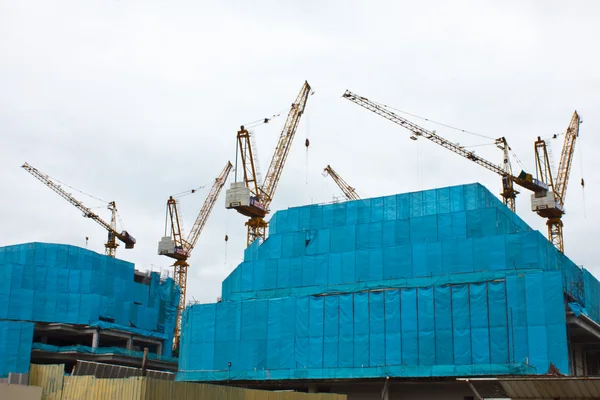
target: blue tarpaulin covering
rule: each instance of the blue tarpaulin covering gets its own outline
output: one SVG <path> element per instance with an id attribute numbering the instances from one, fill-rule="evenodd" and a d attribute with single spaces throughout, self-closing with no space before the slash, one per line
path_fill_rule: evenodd
<path id="1" fill-rule="evenodd" d="M 98 254 L 88 250 L 66 245 L 38 243 L 0 247 L 0 321 L 54 322 L 97 326 L 103 329 L 116 329 L 164 339 L 164 355 L 169 356 L 171 351 L 170 342 L 173 336 L 179 299 L 179 289 L 172 279 L 161 280 L 157 273 L 151 273 L 148 285 L 134 281 L 134 265 L 124 261 Z M 32 339 L 24 337 L 27 346 L 31 347 Z M 5 344 L 0 334 L 0 346 Z M 4 368 L 0 356 L 0 371 Z"/>
<path id="2" fill-rule="evenodd" d="M 563 298 L 551 290 L 563 286 L 560 272 L 535 272 L 490 282 L 409 288 L 319 296 L 307 296 L 196 305 L 186 310 L 180 369 L 187 372 L 185 376 L 200 380 L 214 380 L 235 378 L 253 370 L 266 370 L 275 376 L 294 376 L 298 369 L 305 370 L 315 378 L 320 371 L 328 377 L 332 369 L 339 369 L 337 377 L 359 372 L 367 375 L 379 369 L 409 367 L 402 376 L 451 376 L 458 367 L 475 375 L 486 375 L 492 373 L 509 373 L 515 366 L 529 362 L 529 372 L 545 374 L 551 361 L 560 371 L 568 371 L 568 362 Z M 516 315 L 509 299 L 524 298 L 527 291 L 527 298 Z M 551 333 L 553 324 L 561 334 Z"/>
<path id="3" fill-rule="evenodd" d="M 179 379 L 206 381 L 245 379 L 307 379 L 452 376 L 519 374 L 545 374 L 551 362 L 563 373 L 569 373 L 564 299 L 565 291 L 597 321 L 600 316 L 600 283 L 554 248 L 539 232 L 533 230 L 481 185 L 473 184 L 321 206 L 315 205 L 279 211 L 272 218 L 270 236 L 261 246 L 255 242 L 246 250 L 244 260 L 223 283 L 223 303 L 189 306 L 184 315 Z"/>
<path id="4" fill-rule="evenodd" d="M 0 321 L 0 378 L 7 377 L 9 373 L 27 373 L 29 369 L 31 350 L 33 339 L 33 330 L 34 324 L 30 322 Z"/>

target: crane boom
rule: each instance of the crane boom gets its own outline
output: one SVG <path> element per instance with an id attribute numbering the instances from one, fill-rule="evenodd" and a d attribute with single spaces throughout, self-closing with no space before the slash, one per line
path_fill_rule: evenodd
<path id="1" fill-rule="evenodd" d="M 226 209 L 234 208 L 238 213 L 250 217 L 246 223 L 247 229 L 247 244 L 249 245 L 257 239 L 265 239 L 268 222 L 264 219 L 269 212 L 269 207 L 272 201 L 301 118 L 305 110 L 307 99 L 311 91 L 310 85 L 305 81 L 296 99 L 292 104 L 262 185 L 260 184 L 259 173 L 257 168 L 258 162 L 256 152 L 252 144 L 252 134 L 242 126 L 237 134 L 238 146 L 245 181 L 232 183 L 226 194 Z"/>
<path id="2" fill-rule="evenodd" d="M 108 231 L 112 229 L 109 223 L 106 222 L 100 217 L 83 204 L 83 203 L 61 188 L 61 186 L 53 182 L 51 178 L 27 163 L 26 163 L 21 167 L 47 186 L 78 209 L 83 212 L 84 217 L 89 218 L 95 221 Z"/>
<path id="3" fill-rule="evenodd" d="M 366 98 L 353 93 L 347 90 L 344 94 L 343 97 L 395 123 L 404 127 L 410 131 L 417 137 L 423 137 L 455 153 L 460 155 L 501 176 L 508 178 L 508 180 L 534 192 L 546 193 L 549 187 L 542 182 L 532 179 L 531 175 L 523 173 L 518 177 L 510 174 L 507 170 L 477 155 L 473 152 L 436 134 L 435 131 L 429 131 L 410 121 L 396 114 L 382 106 Z M 496 140 L 496 145 L 501 145 L 502 142 L 506 143 L 504 137 Z"/>
<path id="4" fill-rule="evenodd" d="M 575 147 L 576 140 L 579 134 L 579 126 L 581 121 L 577 111 L 574 111 L 573 115 L 566 133 L 562 150 L 554 191 L 560 204 L 564 206 L 565 197 L 570 174 Z"/>
<path id="5" fill-rule="evenodd" d="M 304 112 L 306 104 L 311 88 L 306 80 L 303 86 L 295 101 L 292 105 L 285 124 L 274 152 L 261 189 L 263 200 L 267 209 L 271 202 L 281 176 L 285 162 L 289 153 L 296 132 L 301 118 Z"/>
<path id="6" fill-rule="evenodd" d="M 360 196 L 356 192 L 356 190 L 347 183 L 345 181 L 335 170 L 328 165 L 324 170 L 324 173 L 330 176 L 342 191 L 348 200 L 359 200 Z"/>
<path id="7" fill-rule="evenodd" d="M 221 173 L 216 179 L 200 211 L 184 244 L 188 257 L 190 256 L 192 251 L 195 247 L 199 237 L 203 229 L 223 187 L 233 167 L 232 163 L 228 161 Z"/>
<path id="8" fill-rule="evenodd" d="M 180 288 L 180 299 L 177 311 L 177 320 L 175 330 L 173 347 L 177 348 L 179 345 L 181 326 L 181 317 L 186 304 L 187 290 L 187 274 L 189 266 L 188 260 L 191 256 L 191 253 L 195 247 L 202 231 L 224 185 L 233 167 L 229 160 L 222 171 L 216 179 L 196 219 L 192 228 L 187 237 L 183 239 L 181 222 L 177 202 L 171 195 L 167 202 L 167 209 L 171 231 L 171 237 L 166 236 L 161 239 L 158 248 L 158 254 L 167 256 L 174 259 L 174 279 Z"/>
<path id="9" fill-rule="evenodd" d="M 125 244 L 127 249 L 132 249 L 137 241 L 126 231 L 120 233 L 116 231 L 115 223 L 116 205 L 114 201 L 108 204 L 108 209 L 112 212 L 111 224 L 105 221 L 85 205 L 63 189 L 48 176 L 44 174 L 37 169 L 27 163 L 21 167 L 24 169 L 78 209 L 83 212 L 83 216 L 93 220 L 105 229 L 108 233 L 108 240 L 105 246 L 107 256 L 115 257 L 117 245 L 115 238 L 117 238 Z"/>

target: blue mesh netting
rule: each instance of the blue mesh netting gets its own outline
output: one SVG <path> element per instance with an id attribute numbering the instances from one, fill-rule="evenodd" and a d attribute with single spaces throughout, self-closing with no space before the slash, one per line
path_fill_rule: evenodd
<path id="1" fill-rule="evenodd" d="M 539 232 L 533 230 L 481 185 L 473 184 L 341 203 L 300 207 L 277 212 L 272 218 L 270 236 L 263 244 L 253 243 L 245 252 L 244 261 L 223 281 L 223 303 L 189 307 L 184 318 L 179 380 L 336 378 L 398 376 L 442 376 L 494 374 L 545 373 L 551 361 L 564 373 L 569 372 L 563 294 L 596 320 L 600 317 L 600 285 L 596 279 L 556 250 Z"/>
<path id="2" fill-rule="evenodd" d="M 195 380 L 243 379 L 264 374 L 272 379 L 296 378 L 301 374 L 311 377 L 365 377 L 380 376 L 381 371 L 392 371 L 399 376 L 452 376 L 457 370 L 479 375 L 514 373 L 528 361 L 528 367 L 521 371 L 529 373 L 546 373 L 551 361 L 562 371 L 568 371 L 568 361 L 563 300 L 561 294 L 562 278 L 560 272 L 533 272 L 494 281 L 352 293 L 250 300 L 198 305 L 187 308 L 180 361 L 181 379 Z"/>
<path id="3" fill-rule="evenodd" d="M 171 278 L 161 282 L 158 273 L 151 273 L 149 285 L 134 282 L 134 264 L 98 254 L 88 250 L 66 245 L 38 243 L 20 245 L 0 247 L 0 320 L 47 322 L 94 325 L 104 329 L 117 329 L 165 339 L 167 343 L 172 339 L 175 325 L 176 311 L 179 300 L 179 289 Z M 170 355 L 171 346 L 167 344 L 164 348 L 164 355 Z"/>
<path id="4" fill-rule="evenodd" d="M 0 320 L 0 378 L 5 378 L 10 373 L 27 373 L 29 369 L 31 350 L 33 338 L 33 332 L 34 324 L 30 322 L 26 322 L 4 321 Z"/>

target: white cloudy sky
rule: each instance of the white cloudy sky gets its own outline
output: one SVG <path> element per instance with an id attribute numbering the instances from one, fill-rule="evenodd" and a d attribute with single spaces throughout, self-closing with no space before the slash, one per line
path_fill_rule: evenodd
<path id="1" fill-rule="evenodd" d="M 118 256 L 145 268 L 168 267 L 169 259 L 156 256 L 156 247 L 164 229 L 165 204 L 169 194 L 211 183 L 229 158 L 233 161 L 238 126 L 287 108 L 306 79 L 314 88 L 278 189 L 272 209 L 333 200 L 340 192 L 331 180 L 320 175 L 324 166 L 330 164 L 365 197 L 480 181 L 496 194 L 500 188 L 500 177 L 427 141 L 411 142 L 407 131 L 341 98 L 345 89 L 407 111 L 492 137 L 505 136 L 527 168 L 533 169 L 533 142 L 537 136 L 545 137 L 564 131 L 575 108 L 584 119 L 568 192 L 565 237 L 567 254 L 577 263 L 600 273 L 597 256 L 598 217 L 593 210 L 600 192 L 599 166 L 600 84 L 598 47 L 600 6 L 596 1 L 377 1 L 231 2 L 142 0 L 96 0 L 86 1 L 0 0 L 0 245 L 37 241 L 85 245 L 85 235 L 90 237 L 89 248 L 103 253 L 104 231 L 20 168 L 25 160 L 46 173 L 90 194 L 116 201 L 126 228 L 139 240 L 135 250 L 119 249 Z M 220 293 L 220 282 L 241 259 L 245 241 L 244 217 L 225 210 L 221 196 L 191 259 L 189 299 L 213 302 Z M 255 131 L 264 173 L 283 122 L 283 117 Z M 182 200 L 186 226 L 190 228 L 209 188 Z M 466 146 L 490 142 L 481 138 L 425 123 L 426 127 Z M 518 213 L 535 228 L 545 232 L 544 221 L 529 211 L 529 194 L 524 192 L 518 200 Z M 492 146 L 478 147 L 476 153 L 500 163 L 501 153 Z M 94 208 L 102 203 L 78 193 L 78 197 Z M 552 141 L 557 164 L 562 141 Z M 583 174 L 586 180 L 585 198 L 579 182 Z M 307 154 L 303 142 L 307 136 L 312 142 Z M 97 210 L 108 219 L 108 211 Z"/>

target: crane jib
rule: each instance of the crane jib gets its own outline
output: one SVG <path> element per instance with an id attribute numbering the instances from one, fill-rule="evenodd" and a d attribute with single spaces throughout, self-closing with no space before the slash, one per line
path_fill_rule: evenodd
<path id="1" fill-rule="evenodd" d="M 499 166 L 475 154 L 474 152 L 468 151 L 461 146 L 439 136 L 433 131 L 429 131 L 389 110 L 383 106 L 370 100 L 365 97 L 357 95 L 348 90 L 343 95 L 343 97 L 411 131 L 414 135 L 423 137 L 480 165 L 493 172 L 504 177 L 509 177 L 511 181 L 531 191 L 545 193 L 550 189 L 543 182 L 533 179 L 530 174 L 526 174 L 526 179 L 520 178 L 510 174 Z"/>

